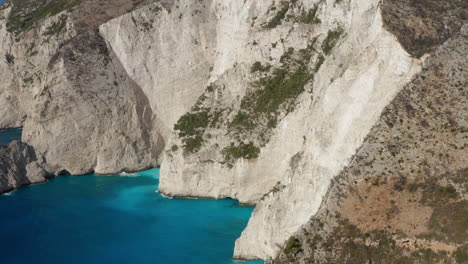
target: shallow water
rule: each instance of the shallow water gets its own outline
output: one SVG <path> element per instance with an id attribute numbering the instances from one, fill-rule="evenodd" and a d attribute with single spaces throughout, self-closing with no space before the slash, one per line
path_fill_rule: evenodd
<path id="1" fill-rule="evenodd" d="M 22 129 L 20 128 L 15 129 L 1 130 L 0 131 L 0 146 L 6 145 L 13 141 L 14 140 L 21 140 L 22 133 Z"/>
<path id="2" fill-rule="evenodd" d="M 159 169 L 138 173 L 140 176 L 99 176 L 91 175 L 58 177 L 45 184 L 31 186 L 17 190 L 9 194 L 0 196 L 0 246 L 2 253 L 2 263 L 136 263 L 169 264 L 230 264 L 235 240 L 240 235 L 252 212 L 252 208 L 239 206 L 235 200 L 201 200 L 167 199 L 155 192 L 158 183 Z"/>

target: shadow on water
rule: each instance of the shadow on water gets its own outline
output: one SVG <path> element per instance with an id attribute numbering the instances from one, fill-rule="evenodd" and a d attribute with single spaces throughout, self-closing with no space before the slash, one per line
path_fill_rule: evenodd
<path id="1" fill-rule="evenodd" d="M 0 130 L 0 147 L 6 145 L 15 140 L 21 140 L 22 134 L 22 128 L 13 128 L 15 129 Z"/>

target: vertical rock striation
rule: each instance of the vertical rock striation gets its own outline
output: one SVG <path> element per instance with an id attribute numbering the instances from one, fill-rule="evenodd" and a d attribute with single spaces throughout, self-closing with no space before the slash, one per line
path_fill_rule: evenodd
<path id="1" fill-rule="evenodd" d="M 168 111 L 162 121 L 169 132 L 176 123 L 176 129 L 169 137 L 162 166 L 160 192 L 171 196 L 232 197 L 246 203 L 258 203 L 249 225 L 236 244 L 235 257 L 246 259 L 268 258 L 276 255 L 287 238 L 316 213 L 331 180 L 345 166 L 385 107 L 419 69 L 420 61 L 411 57 L 394 36 L 384 29 L 379 1 L 300 1 L 293 3 L 265 1 L 248 1 L 242 4 L 220 1 L 201 1 L 196 3 L 179 1 L 170 9 L 149 6 L 102 25 L 100 30 L 128 73 L 143 90 L 148 97 L 153 110 L 157 113 Z M 285 74 L 283 79 L 294 83 L 297 79 L 302 90 L 289 92 L 282 98 L 269 98 L 268 93 L 261 93 L 264 87 L 276 89 L 273 82 L 278 74 Z M 264 98 L 263 104 L 275 105 L 275 109 L 265 109 L 249 98 Z M 241 119 L 244 114 L 252 120 L 253 125 Z M 178 35 L 177 42 L 171 39 L 174 34 Z M 181 103 L 170 104 L 179 97 Z M 184 90 L 181 86 L 190 85 L 190 89 Z M 272 124 L 270 116 L 276 116 Z M 182 71 L 181 78 L 175 78 Z"/>
<path id="2" fill-rule="evenodd" d="M 48 174 L 41 165 L 43 162 L 43 158 L 35 152 L 33 148 L 19 141 L 14 141 L 8 145 L 0 147 L 0 194 L 7 192 L 25 185 L 45 182 Z"/>
<path id="3" fill-rule="evenodd" d="M 139 86 L 131 79 L 97 31 L 97 27 L 110 19 L 128 12 L 152 1 L 119 0 L 107 2 L 89 0 L 75 1 L 51 1 L 35 0 L 19 1 L 13 0 L 1 6 L 0 29 L 0 49 L 6 53 L 0 62 L 1 75 L 6 81 L 0 84 L 0 102 L 2 103 L 0 123 L 1 128 L 24 126 L 24 141 L 44 157 L 44 167 L 50 172 L 56 174 L 66 171 L 74 175 L 92 172 L 107 174 L 126 170 L 133 171 L 157 166 L 159 154 L 164 147 L 163 132 L 157 115 L 152 111 L 147 98 Z"/>

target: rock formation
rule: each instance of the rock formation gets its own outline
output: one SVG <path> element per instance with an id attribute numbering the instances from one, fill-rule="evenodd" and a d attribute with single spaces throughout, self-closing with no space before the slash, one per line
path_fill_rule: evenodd
<path id="1" fill-rule="evenodd" d="M 380 118 L 368 135 L 348 166 L 335 178 L 317 214 L 288 240 L 279 257 L 271 263 L 440 263 L 465 263 L 467 254 L 466 236 L 467 198 L 467 168 L 466 103 L 467 91 L 465 83 L 468 77 L 468 66 L 463 54 L 468 52 L 468 25 L 459 33 L 455 33 L 424 62 L 422 72 L 413 79 L 385 109 Z"/>
<path id="2" fill-rule="evenodd" d="M 147 98 L 126 72 L 97 31 L 97 27 L 112 18 L 123 14 L 139 6 L 143 2 L 127 0 L 108 2 L 85 0 L 79 2 L 71 1 L 47 1 L 37 0 L 19 1 L 13 0 L 1 6 L 0 35 L 1 43 L 0 49 L 5 53 L 0 65 L 2 78 L 6 81 L 1 84 L 0 101 L 2 102 L 0 128 L 24 126 L 23 140 L 43 156 L 47 162 L 43 165 L 48 171 L 57 175 L 64 171 L 77 175 L 91 172 L 102 173 L 115 173 L 123 170 L 134 171 L 157 166 L 159 153 L 165 145 L 158 124 L 158 116 L 152 112 Z"/>
<path id="3" fill-rule="evenodd" d="M 235 244 L 234 259 L 266 259 L 279 257 L 276 261 L 307 261 L 310 251 L 299 249 L 298 244 L 303 245 L 309 220 L 326 215 L 337 202 L 331 198 L 337 187 L 335 179 L 343 179 L 343 184 L 351 184 L 350 179 L 365 179 L 363 172 L 381 168 L 357 158 L 380 130 L 388 134 L 381 148 L 397 155 L 403 148 L 393 134 L 396 121 L 412 104 L 399 105 L 403 98 L 415 95 L 418 80 L 427 74 L 444 76 L 451 79 L 456 73 L 437 68 L 453 56 L 462 59 L 466 42 L 452 40 L 466 23 L 467 7 L 465 1 L 355 0 L 236 1 L 214 0 L 109 1 L 83 0 L 78 2 L 65 0 L 11 0 L 0 8 L 0 47 L 5 57 L 0 63 L 0 74 L 5 81 L 0 84 L 0 128 L 24 126 L 24 139 L 43 159 L 39 166 L 56 175 L 66 172 L 76 175 L 90 172 L 107 173 L 161 166 L 159 191 L 167 196 L 220 198 L 231 197 L 247 204 L 257 204 L 248 226 Z M 455 130 L 464 127 L 466 108 L 456 105 L 461 109 L 440 112 Z M 444 166 L 463 164 L 466 154 L 462 148 Z M 398 170 L 391 170 L 393 177 L 413 167 L 400 164 Z M 449 52 L 440 51 L 448 41 L 459 43 Z M 446 135 L 437 142 L 449 142 L 453 135 Z M 458 87 L 462 92 L 454 98 L 466 97 L 464 87 Z M 412 120 L 431 127 L 430 121 Z M 466 75 L 461 74 L 457 80 L 463 84 Z M 372 159 L 377 156 L 374 149 L 368 155 Z M 383 121 L 394 117 L 391 126 Z M 416 158 L 408 154 L 403 160 Z"/>
<path id="4" fill-rule="evenodd" d="M 19 141 L 14 141 L 8 145 L 0 147 L 0 194 L 7 192 L 25 185 L 45 182 L 48 174 L 41 166 L 43 162 L 42 157 L 37 155 L 33 148 Z"/>

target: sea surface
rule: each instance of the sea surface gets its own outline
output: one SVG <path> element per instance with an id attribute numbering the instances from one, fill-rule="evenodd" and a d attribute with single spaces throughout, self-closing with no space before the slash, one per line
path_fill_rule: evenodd
<path id="1" fill-rule="evenodd" d="M 16 129 L 12 129 L 4 130 L 0 130 L 0 146 L 6 145 L 13 141 L 14 140 L 21 140 L 22 133 L 22 129 L 20 128 Z"/>
<path id="2" fill-rule="evenodd" d="M 207 200 L 173 199 L 164 198 L 156 192 L 159 181 L 159 168 L 135 174 L 107 176 L 86 175 L 82 176 L 63 176 L 55 178 L 44 184 L 29 186 L 0 196 L 0 241 L 1 263 L 16 264 L 20 263 L 75 264 L 102 264 L 106 263 L 129 264 L 149 263 L 154 264 L 233 264 L 232 257 L 235 239 L 239 237 L 253 211 L 252 207 L 241 207 L 236 200 Z M 264 262 L 250 262 L 255 264 Z"/>

